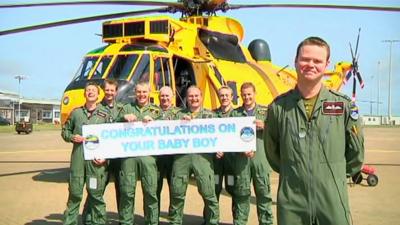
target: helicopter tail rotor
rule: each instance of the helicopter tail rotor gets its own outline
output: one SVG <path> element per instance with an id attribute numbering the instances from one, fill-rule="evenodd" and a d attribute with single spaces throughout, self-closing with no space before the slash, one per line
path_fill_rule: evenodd
<path id="1" fill-rule="evenodd" d="M 353 84 L 352 97 L 352 101 L 354 102 L 356 98 L 356 87 L 357 79 L 359 83 L 361 88 L 364 88 L 364 82 L 362 78 L 360 71 L 359 73 L 358 60 L 358 50 L 360 35 L 361 28 L 359 28 L 356 45 L 355 51 L 353 51 L 353 49 L 350 42 L 350 45 L 349 43 L 352 57 L 352 63 L 350 71 L 347 73 L 343 81 L 344 85 L 352 76 L 353 78 Z"/>

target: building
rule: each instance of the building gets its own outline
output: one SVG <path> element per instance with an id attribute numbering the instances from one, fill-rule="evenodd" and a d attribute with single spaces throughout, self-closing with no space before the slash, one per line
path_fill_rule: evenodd
<path id="1" fill-rule="evenodd" d="M 60 123 L 60 100 L 29 99 L 21 96 L 20 105 L 21 112 L 18 111 L 19 107 L 19 101 L 18 94 L 8 91 L 0 90 L 0 116 L 10 120 L 13 125 L 19 118 L 34 123 Z"/>
<path id="2" fill-rule="evenodd" d="M 366 115 L 362 116 L 362 121 L 363 125 L 400 125 L 400 117 L 391 117 L 391 120 L 389 120 L 387 116 L 377 116 L 369 115 Z"/>

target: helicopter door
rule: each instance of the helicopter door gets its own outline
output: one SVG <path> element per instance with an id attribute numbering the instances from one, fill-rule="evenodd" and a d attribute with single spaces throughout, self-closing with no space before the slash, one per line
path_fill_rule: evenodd
<path id="1" fill-rule="evenodd" d="M 176 106 L 181 107 L 186 107 L 186 91 L 188 87 L 192 85 L 196 85 L 196 84 L 193 67 L 189 61 L 182 58 L 174 57 L 173 61 L 174 63 L 174 69 L 175 73 L 174 74 L 176 90 Z"/>

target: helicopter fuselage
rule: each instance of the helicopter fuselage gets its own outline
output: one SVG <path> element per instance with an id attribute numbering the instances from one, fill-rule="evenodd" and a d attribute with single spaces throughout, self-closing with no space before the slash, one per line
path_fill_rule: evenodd
<path id="1" fill-rule="evenodd" d="M 84 104 L 83 89 L 88 80 L 102 84 L 105 79 L 114 79 L 119 81 L 118 101 L 127 102 L 134 100 L 134 87 L 136 83 L 142 81 L 149 82 L 151 88 L 150 97 L 151 102 L 158 104 L 159 89 L 165 85 L 170 86 L 176 94 L 175 104 L 179 106 L 185 106 L 186 89 L 191 85 L 196 85 L 203 91 L 204 108 L 213 109 L 219 106 L 217 91 L 222 85 L 229 85 L 234 91 L 234 106 L 242 105 L 239 96 L 240 86 L 245 82 L 251 82 L 256 86 L 257 92 L 256 101 L 260 104 L 268 105 L 275 97 L 293 88 L 296 84 L 297 76 L 295 71 L 275 65 L 267 58 L 254 60 L 249 50 L 241 44 L 244 34 L 244 30 L 240 23 L 232 18 L 216 16 L 198 16 L 186 17 L 179 20 L 164 16 L 156 16 L 108 21 L 103 23 L 103 40 L 107 45 L 86 54 L 80 68 L 74 78 L 65 90 L 61 105 L 61 119 L 63 124 L 73 109 Z M 338 90 L 342 83 L 344 72 L 339 68 L 333 72 L 327 73 L 326 85 L 330 88 Z"/>

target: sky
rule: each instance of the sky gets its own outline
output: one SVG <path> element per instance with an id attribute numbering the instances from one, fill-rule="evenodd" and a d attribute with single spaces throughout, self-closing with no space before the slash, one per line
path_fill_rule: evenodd
<path id="1" fill-rule="evenodd" d="M 262 9 L 247 9 L 233 10 L 222 15 L 235 18 L 241 22 L 245 30 L 244 46 L 254 39 L 261 38 L 268 42 L 271 52 L 273 63 L 282 66 L 294 67 L 294 59 L 296 47 L 300 41 L 309 36 L 320 36 L 330 44 L 331 50 L 331 70 L 336 62 L 345 61 L 351 62 L 350 42 L 355 46 L 359 27 L 361 31 L 359 50 L 359 68 L 365 83 L 364 89 L 360 90 L 358 85 L 357 96 L 358 105 L 362 115 L 388 115 L 388 109 L 390 44 L 381 41 L 386 40 L 400 40 L 400 12 L 378 12 L 353 10 L 312 9 L 264 8 Z M 0 89 L 18 93 L 18 82 L 14 77 L 18 75 L 27 76 L 26 80 L 21 81 L 21 95 L 27 98 L 46 99 L 61 99 L 64 90 L 76 72 L 85 54 L 89 51 L 105 45 L 97 34 L 101 33 L 102 21 L 92 22 L 65 26 L 15 34 L 0 36 Z M 75 18 L 126 11 L 144 9 L 137 6 L 130 7 L 122 6 L 82 6 L 42 7 L 10 9 L 0 9 L 0 31 L 24 26 Z M 391 116 L 400 116 L 400 80 L 400 42 L 392 44 L 391 83 Z M 291 1 L 231 0 L 230 3 L 316 3 L 392 6 L 400 7 L 400 1 L 392 0 L 337 1 Z M 352 81 L 340 90 L 351 97 Z M 3 0 L 0 4 L 28 2 Z M 173 14 L 170 16 L 178 18 L 180 14 Z"/>

